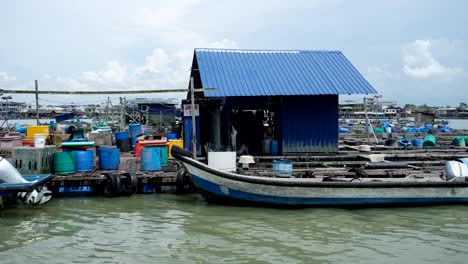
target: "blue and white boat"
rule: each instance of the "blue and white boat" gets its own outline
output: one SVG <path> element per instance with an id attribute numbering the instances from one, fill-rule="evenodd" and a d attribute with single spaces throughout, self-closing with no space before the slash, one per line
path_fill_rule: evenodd
<path id="1" fill-rule="evenodd" d="M 449 161 L 446 166 L 448 172 L 441 177 L 437 175 L 424 175 L 415 176 L 409 175 L 403 178 L 332 178 L 328 177 L 316 178 L 285 178 L 252 176 L 218 170 L 192 158 L 191 153 L 173 145 L 172 152 L 173 157 L 180 161 L 183 165 L 199 191 L 208 202 L 221 203 L 250 204 L 266 206 L 291 206 L 295 207 L 316 206 L 328 206 L 405 205 L 409 204 L 413 205 L 422 204 L 431 205 L 435 204 L 468 203 L 468 166 L 460 162 Z"/>
<path id="2" fill-rule="evenodd" d="M 52 195 L 51 191 L 47 189 L 46 185 L 53 177 L 53 175 L 49 174 L 32 175 L 28 176 L 22 176 L 10 162 L 2 157 L 0 157 L 0 202 L 6 199 L 20 200 L 26 204 L 33 205 L 37 205 L 45 203 L 51 199 Z"/>

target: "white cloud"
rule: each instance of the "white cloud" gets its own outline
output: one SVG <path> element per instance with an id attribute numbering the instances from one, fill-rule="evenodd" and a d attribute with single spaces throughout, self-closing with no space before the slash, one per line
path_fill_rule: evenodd
<path id="1" fill-rule="evenodd" d="M 15 81 L 16 81 L 16 77 L 14 76 L 9 75 L 7 72 L 0 72 L 0 81 L 10 82 Z"/>
<path id="2" fill-rule="evenodd" d="M 139 65 L 130 65 L 114 60 L 109 62 L 101 69 L 88 71 L 78 74 L 79 78 L 63 77 L 58 77 L 54 80 L 58 86 L 64 89 L 71 90 L 89 91 L 94 90 L 114 90 L 118 89 L 133 90 L 142 90 L 149 89 L 153 90 L 162 89 L 175 89 L 186 88 L 188 85 L 193 53 L 193 49 L 183 49 L 171 51 L 160 48 L 155 48 L 145 59 L 143 63 Z M 238 46 L 236 42 L 225 38 L 221 40 L 208 43 L 203 47 L 230 48 L 235 48 Z M 174 95 L 169 96 L 174 97 Z"/>
<path id="3" fill-rule="evenodd" d="M 85 83 L 81 81 L 70 78 L 57 77 L 56 79 L 56 83 L 60 85 L 62 90 L 63 89 L 69 91 L 89 90 L 89 86 Z"/>
<path id="4" fill-rule="evenodd" d="M 383 64 L 379 65 L 369 66 L 367 70 L 370 76 L 380 80 L 399 79 L 401 76 L 397 73 L 393 73 L 395 72 L 391 70 L 391 65 L 387 64 Z"/>
<path id="5" fill-rule="evenodd" d="M 444 77 L 455 75 L 464 71 L 462 68 L 454 67 L 448 67 L 443 65 L 438 61 L 434 58 L 431 49 L 431 42 L 428 40 L 416 40 L 411 44 L 403 48 L 403 72 L 407 75 L 411 77 L 418 78 L 427 78 L 439 76 Z"/>
<path id="6" fill-rule="evenodd" d="M 155 6 L 130 10 L 127 18 L 122 17 L 122 23 L 113 29 L 121 36 L 125 36 L 121 41 L 132 48 L 141 46 L 146 47 L 151 45 L 155 48 L 148 52 L 147 56 L 140 58 L 140 62 L 130 64 L 121 60 L 113 60 L 109 62 L 101 69 L 94 69 L 76 74 L 72 77 L 63 76 L 55 80 L 63 88 L 74 90 L 136 90 L 179 89 L 188 87 L 190 71 L 194 48 L 239 48 L 238 43 L 234 40 L 223 37 L 213 38 L 193 28 L 193 21 L 188 18 L 194 11 L 194 6 L 200 1 L 196 0 L 181 1 L 160 3 Z M 174 97 L 174 94 L 158 94 L 157 97 Z M 185 93 L 175 95 L 185 97 Z"/>
<path id="7" fill-rule="evenodd" d="M 123 84 L 126 80 L 128 75 L 126 66 L 117 61 L 110 61 L 102 71 L 88 71 L 82 73 L 82 79 L 86 81 L 93 82 L 100 84 Z"/>
<path id="8" fill-rule="evenodd" d="M 238 48 L 238 44 L 236 42 L 225 38 L 220 41 L 217 41 L 212 43 L 207 47 L 205 48 L 212 48 L 229 49 L 236 49 Z"/>
<path id="9" fill-rule="evenodd" d="M 158 74 L 169 68 L 171 61 L 168 54 L 162 49 L 161 48 L 157 48 L 153 50 L 152 54 L 146 57 L 146 61 L 144 65 L 137 67 L 135 71 L 137 75 L 148 73 Z"/>

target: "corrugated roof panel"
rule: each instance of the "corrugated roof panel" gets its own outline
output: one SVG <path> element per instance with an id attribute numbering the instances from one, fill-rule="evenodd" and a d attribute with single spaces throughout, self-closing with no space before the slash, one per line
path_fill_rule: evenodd
<path id="1" fill-rule="evenodd" d="M 195 49 L 195 55 L 198 63 L 200 75 L 203 87 L 218 89 L 214 91 L 206 91 L 204 96 L 211 97 L 240 96 L 264 96 L 287 95 L 356 94 L 378 93 L 354 67 L 340 51 L 277 51 L 243 50 L 203 49 Z"/>

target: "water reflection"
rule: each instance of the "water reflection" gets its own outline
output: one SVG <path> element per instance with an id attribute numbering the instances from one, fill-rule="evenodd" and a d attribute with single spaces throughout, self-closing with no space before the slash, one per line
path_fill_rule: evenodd
<path id="1" fill-rule="evenodd" d="M 139 262 L 178 263 L 308 263 L 347 263 L 351 262 L 386 263 L 404 262 L 419 263 L 438 262 L 463 263 L 468 250 L 465 244 L 468 239 L 468 211 L 462 206 L 427 207 L 421 208 L 355 209 L 304 209 L 294 210 L 208 205 L 197 195 L 182 196 L 166 195 L 136 195 L 131 197 L 113 198 L 78 198 L 56 199 L 42 207 L 28 207 L 9 209 L 1 212 L 0 241 L 0 257 L 3 263 L 20 263 L 33 260 L 52 263 L 73 261 L 77 263 L 135 263 Z M 57 257 L 57 253 L 68 258 Z"/>

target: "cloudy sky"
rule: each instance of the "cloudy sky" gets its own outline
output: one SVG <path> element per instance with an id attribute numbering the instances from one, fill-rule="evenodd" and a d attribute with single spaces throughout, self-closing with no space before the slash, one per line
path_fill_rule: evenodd
<path id="1" fill-rule="evenodd" d="M 286 49 L 341 50 L 355 66 L 386 100 L 394 100 L 402 104 L 457 105 L 461 102 L 468 102 L 468 29 L 467 1 L 363 0 L 245 1 L 206 1 L 202 0 L 168 1 L 146 0 L 120 1 L 116 0 L 46 1 L 0 1 L 0 89 L 34 89 L 34 80 L 38 80 L 40 90 L 129 90 L 187 88 L 194 48 Z M 40 95 L 41 104 L 69 102 L 80 103 L 101 103 L 105 97 L 92 96 L 56 96 Z M 15 101 L 34 102 L 34 95 L 11 95 Z M 148 97 L 181 98 L 185 94 L 153 94 Z M 110 97 L 118 103 L 118 96 Z"/>

